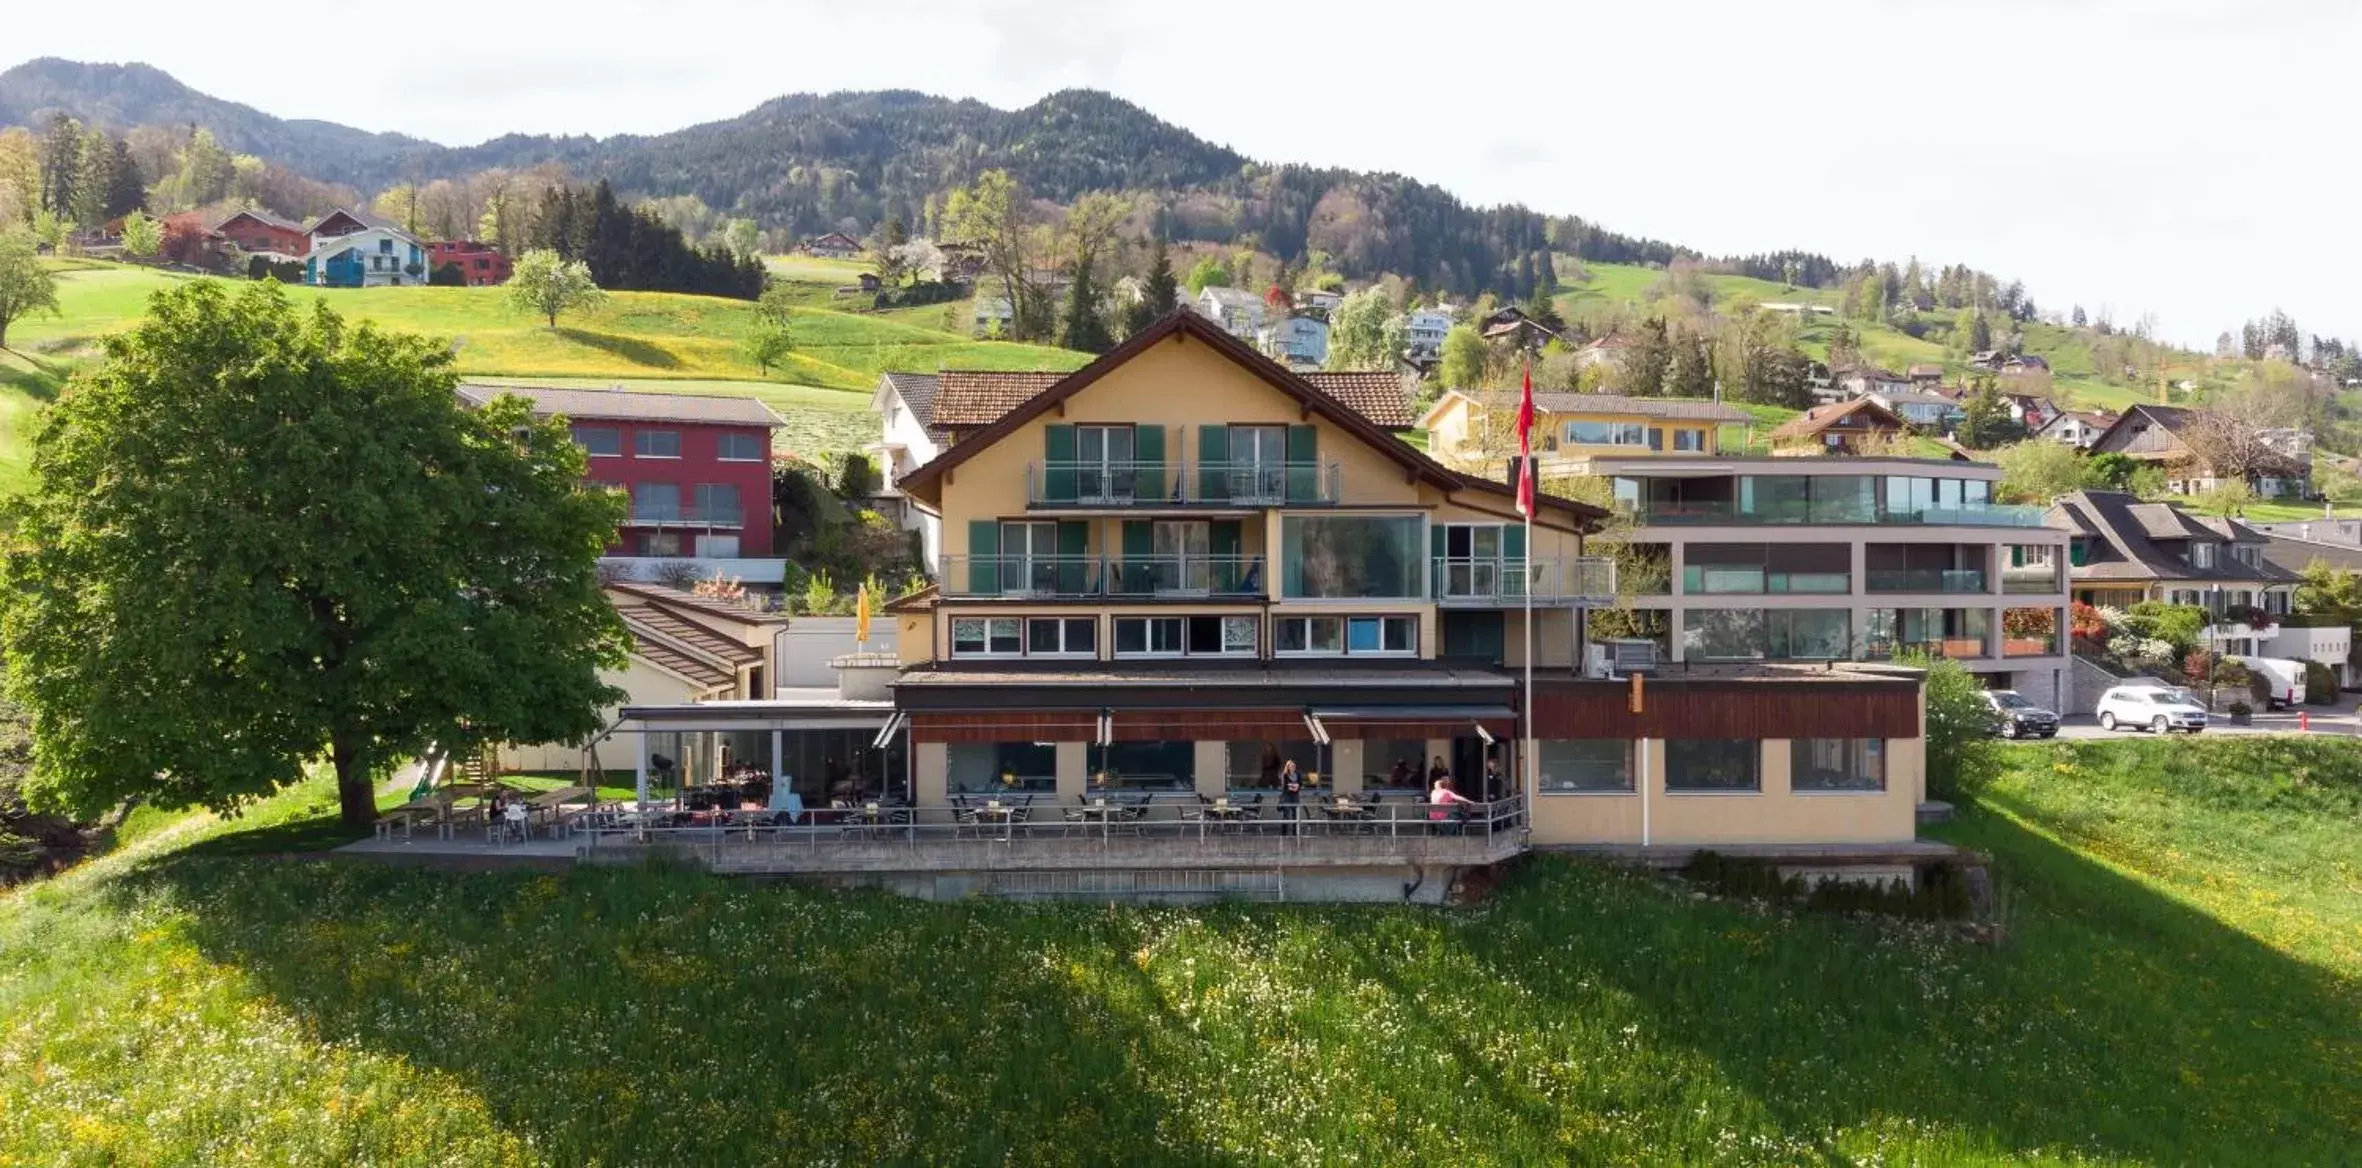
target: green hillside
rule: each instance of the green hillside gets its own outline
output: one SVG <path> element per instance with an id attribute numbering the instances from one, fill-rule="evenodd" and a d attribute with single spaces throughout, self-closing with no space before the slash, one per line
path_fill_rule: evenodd
<path id="1" fill-rule="evenodd" d="M 880 315 L 829 308 L 835 284 L 850 277 L 823 268 L 859 266 L 799 258 L 777 269 L 817 305 L 792 310 L 796 351 L 767 378 L 740 350 L 752 320 L 752 305 L 734 300 L 664 293 L 618 292 L 597 312 L 564 315 L 556 329 L 508 307 L 502 289 L 416 286 L 359 290 L 291 289 L 293 296 L 319 298 L 349 317 L 453 340 L 458 370 L 467 375 L 555 384 L 661 384 L 672 391 L 747 394 L 793 410 L 789 445 L 807 450 L 844 450 L 875 436 L 865 397 L 885 369 L 1073 369 L 1088 356 L 1052 347 L 980 341 L 936 327 L 946 319 L 942 306 Z M 39 402 L 53 395 L 74 367 L 96 356 L 98 338 L 133 325 L 153 292 L 189 278 L 148 268 L 86 261 L 58 263 L 62 316 L 32 316 L 10 328 L 11 352 L 0 352 L 0 491 L 21 483 L 29 440 L 27 428 Z"/>
<path id="2" fill-rule="evenodd" d="M 2154 388 L 2112 384 L 2102 379 L 2095 367 L 2089 332 L 2029 321 L 2023 325 L 2028 353 L 2042 357 L 2052 365 L 2055 387 L 2064 390 L 2078 407 L 2119 410 L 2128 405 L 2154 400 Z M 1567 276 L 1555 303 L 1570 320 L 1611 311 L 1645 311 L 1666 273 L 1652 267 L 1585 262 L 1582 266 L 1588 280 L 1576 281 Z M 1914 338 L 1883 322 L 1848 320 L 1866 360 L 1899 371 L 1914 363 L 1943 364 L 1949 381 L 1958 381 L 1970 371 L 1940 340 L 1951 332 L 1949 320 L 1931 320 L 1930 339 Z M 1736 275 L 1700 273 L 1696 277 L 1711 293 L 1718 311 L 1742 297 L 1753 301 L 1837 306 L 1843 295 L 1834 289 L 1793 288 L 1774 282 Z M 1833 314 L 1801 317 L 1800 340 L 1808 354 L 1826 360 L 1828 343 L 1839 321 Z M 2210 384 L 2216 375 L 2204 358 L 2193 353 L 2168 369 L 2169 380 L 2191 379 Z"/>
<path id="3" fill-rule="evenodd" d="M 2362 770 L 2346 743 L 2253 739 L 2012 747 L 2012 769 L 1947 833 L 1992 855 L 2007 931 L 1998 948 L 1961 942 L 1939 926 L 1778 913 L 1709 900 L 1636 873 L 1553 857 L 1527 859 L 1489 902 L 1470 908 L 941 904 L 645 869 L 460 875 L 273 858 L 335 815 L 325 787 L 297 789 L 239 823 L 145 821 L 137 849 L 0 902 L 0 1163 L 1001 1163 L 2337 1163 L 2362 1140 Z"/>

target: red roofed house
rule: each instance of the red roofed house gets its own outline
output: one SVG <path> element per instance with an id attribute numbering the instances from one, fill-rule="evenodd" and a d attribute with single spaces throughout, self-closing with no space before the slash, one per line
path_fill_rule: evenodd
<path id="1" fill-rule="evenodd" d="M 270 254 L 294 259 L 308 255 L 311 240 L 302 225 L 257 209 L 245 209 L 233 213 L 213 224 L 210 230 L 249 254 Z"/>

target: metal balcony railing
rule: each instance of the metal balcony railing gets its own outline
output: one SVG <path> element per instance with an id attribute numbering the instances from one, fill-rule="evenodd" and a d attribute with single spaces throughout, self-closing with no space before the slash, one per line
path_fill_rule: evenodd
<path id="1" fill-rule="evenodd" d="M 1537 604 L 1611 604 L 1616 595 L 1616 562 L 1604 557 L 1527 560 L 1511 557 L 1433 557 L 1430 563 L 1430 594 L 1439 605 L 1523 604 L 1529 595 Z"/>
<path id="2" fill-rule="evenodd" d="M 1924 508 L 1901 510 L 1864 506 L 1861 500 L 1827 501 L 1774 500 L 1742 504 L 1725 499 L 1675 502 L 1643 502 L 1628 506 L 1639 523 L 1645 526 L 1743 526 L 1762 525 L 2043 527 L 2044 508 L 1999 504 L 1950 508 Z"/>
<path id="3" fill-rule="evenodd" d="M 1342 501 L 1340 463 L 1303 461 L 1156 462 L 1059 460 L 1027 463 L 1027 502 L 1034 507 L 1147 508 L 1198 507 L 1264 507 L 1335 504 Z"/>
<path id="4" fill-rule="evenodd" d="M 638 526 L 743 527 L 744 513 L 742 508 L 707 508 L 649 505 L 634 505 L 626 525 Z"/>
<path id="5" fill-rule="evenodd" d="M 1112 597 L 1208 596 L 1239 597 L 1264 595 L 1267 587 L 1262 556 L 1153 555 L 1108 557 L 1105 562 L 1103 594 Z"/>

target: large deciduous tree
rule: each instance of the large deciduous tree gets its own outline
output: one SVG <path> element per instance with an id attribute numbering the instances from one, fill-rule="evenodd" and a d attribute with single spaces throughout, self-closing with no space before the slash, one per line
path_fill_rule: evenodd
<path id="1" fill-rule="evenodd" d="M 54 275 L 38 260 L 36 242 L 31 232 L 19 228 L 0 226 L 0 348 L 6 348 L 8 328 L 16 321 L 36 312 L 60 313 Z"/>
<path id="2" fill-rule="evenodd" d="M 10 663 L 7 694 L 32 712 L 37 764 L 27 790 L 36 805 L 89 816 L 134 795 L 164 806 L 236 807 L 298 778 L 310 759 L 333 763 L 344 822 L 359 828 L 374 818 L 373 776 L 430 744 L 577 740 L 596 728 L 599 709 L 620 696 L 599 675 L 624 659 L 624 636 L 595 571 L 624 506 L 615 495 L 583 489 L 584 456 L 557 420 L 533 418 L 522 401 L 504 396 L 477 412 L 459 406 L 447 345 L 344 321 L 321 304 L 302 312 L 270 281 L 233 292 L 205 280 L 155 296 L 141 326 L 106 342 L 107 358 L 49 413 L 34 447 L 35 486 L 14 505 L 15 539 L 0 567 L 0 642 Z"/>

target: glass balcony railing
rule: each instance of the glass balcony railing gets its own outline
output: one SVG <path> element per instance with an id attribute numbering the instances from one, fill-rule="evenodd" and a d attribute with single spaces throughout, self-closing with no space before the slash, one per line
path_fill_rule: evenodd
<path id="1" fill-rule="evenodd" d="M 943 555 L 942 590 L 949 597 L 1015 597 L 1053 599 L 1182 597 L 1251 598 L 1266 595 L 1267 582 L 1263 557 L 1178 555 L 1157 556 Z"/>
<path id="2" fill-rule="evenodd" d="M 1027 464 L 1027 504 L 1037 508 L 1076 507 L 1104 508 L 1261 507 L 1333 504 L 1341 502 L 1341 465 L 1335 462 L 1283 461 L 1149 462 L 1060 460 Z"/>
<path id="3" fill-rule="evenodd" d="M 1871 568 L 1866 571 L 1868 591 L 1875 593 L 1894 592 L 1919 593 L 1983 593 L 1986 589 L 1986 574 L 1980 569 L 1889 569 Z"/>
<path id="4" fill-rule="evenodd" d="M 1430 562 L 1430 596 L 1440 605 L 1522 604 L 1529 596 L 1537 603 L 1560 605 L 1579 602 L 1610 603 L 1617 594 L 1616 565 L 1612 559 L 1597 557 L 1527 561 L 1511 557 L 1433 557 Z"/>
<path id="5" fill-rule="evenodd" d="M 1738 565 L 1684 564 L 1683 591 L 1691 595 L 1800 594 L 1844 594 L 1850 590 L 1850 572 L 1809 572 L 1775 571 Z"/>
<path id="6" fill-rule="evenodd" d="M 702 508 L 676 506 L 634 504 L 626 525 L 635 526 L 743 527 L 744 513 L 741 508 Z"/>
<path id="7" fill-rule="evenodd" d="M 2037 528 L 2044 526 L 2045 508 L 2005 504 L 1900 510 L 1865 506 L 1859 500 L 1815 502 L 1787 500 L 1743 504 L 1727 500 L 1627 503 L 1636 521 L 1644 526 L 1857 525 L 1998 527 Z"/>

